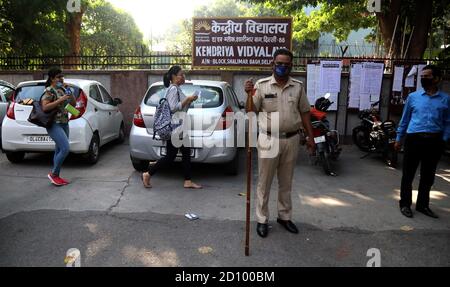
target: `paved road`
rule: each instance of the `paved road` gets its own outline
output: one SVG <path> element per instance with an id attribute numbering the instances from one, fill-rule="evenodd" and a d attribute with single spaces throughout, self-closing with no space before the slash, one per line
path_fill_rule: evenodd
<path id="1" fill-rule="evenodd" d="M 289 234 L 276 223 L 276 179 L 273 185 L 270 205 L 272 226 L 268 238 L 260 239 L 253 230 L 256 223 L 252 222 L 251 257 L 244 257 L 245 198 L 238 194 L 245 191 L 245 176 L 243 159 L 239 176 L 225 176 L 220 165 L 194 165 L 194 179 L 205 186 L 204 190 L 186 190 L 182 188 L 181 166 L 159 173 L 154 177 L 152 189 L 143 189 L 139 174 L 132 169 L 126 145 L 112 145 L 103 149 L 100 161 L 94 166 L 87 165 L 75 156 L 71 156 L 63 168 L 63 176 L 72 180 L 72 185 L 60 188 L 51 186 L 45 176 L 51 165 L 51 155 L 28 155 L 24 163 L 17 165 L 10 164 L 4 155 L 0 154 L 0 266 L 62 266 L 66 250 L 77 247 L 81 252 L 82 266 L 365 266 L 368 259 L 367 250 L 375 247 L 381 251 L 381 266 L 450 266 L 450 163 L 447 157 L 441 161 L 432 194 L 432 209 L 442 217 L 438 221 L 417 213 L 413 219 L 403 218 L 398 209 L 399 183 L 401 172 L 384 166 L 377 156 L 360 159 L 361 153 L 352 146 L 344 146 L 342 157 L 336 165 L 339 176 L 335 178 L 323 175 L 319 167 L 310 165 L 303 152 L 296 167 L 293 197 L 294 210 L 293 219 L 300 228 L 300 235 Z M 196 221 L 188 221 L 183 215 L 191 211 L 201 217 Z"/>

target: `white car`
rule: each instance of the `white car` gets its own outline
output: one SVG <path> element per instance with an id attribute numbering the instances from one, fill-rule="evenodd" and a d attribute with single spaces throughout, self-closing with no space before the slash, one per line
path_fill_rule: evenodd
<path id="1" fill-rule="evenodd" d="M 98 82 L 89 80 L 71 79 L 64 80 L 69 86 L 76 98 L 76 108 L 81 112 L 77 117 L 69 114 L 70 138 L 69 136 L 70 152 L 84 155 L 86 161 L 93 164 L 97 162 L 99 157 L 99 148 L 105 144 L 114 140 L 121 141 L 125 139 L 123 116 L 117 106 L 123 102 L 119 99 L 113 99 L 104 87 Z M 53 141 L 47 133 L 46 129 L 35 125 L 27 121 L 32 110 L 32 106 L 20 104 L 21 100 L 30 98 L 39 101 L 44 92 L 45 81 L 21 82 L 16 89 L 13 102 L 9 105 L 7 112 L 2 124 L 2 147 L 9 161 L 16 163 L 23 161 L 26 152 L 47 152 L 54 151 L 55 146 Z"/>
<path id="2" fill-rule="evenodd" d="M 188 133 L 191 142 L 209 142 L 210 146 L 202 144 L 191 149 L 192 162 L 219 164 L 225 164 L 224 169 L 225 173 L 232 175 L 238 174 L 239 160 L 238 145 L 226 146 L 225 142 L 230 140 L 234 143 L 239 138 L 236 120 L 231 121 L 226 119 L 227 114 L 233 114 L 241 111 L 244 107 L 244 103 L 239 101 L 231 85 L 225 82 L 198 80 L 193 80 L 187 82 L 180 87 L 186 95 L 190 95 L 199 90 L 199 98 L 191 106 L 187 114 L 191 117 L 191 123 L 200 123 L 199 127 L 194 125 Z M 158 103 L 164 96 L 167 89 L 161 81 L 151 85 L 134 115 L 133 125 L 130 134 L 130 155 L 132 163 L 135 169 L 140 171 L 147 167 L 150 161 L 158 160 L 165 155 L 166 142 L 160 140 L 157 135 L 153 139 L 153 128 L 154 116 Z M 245 134 L 241 137 L 245 139 Z"/>

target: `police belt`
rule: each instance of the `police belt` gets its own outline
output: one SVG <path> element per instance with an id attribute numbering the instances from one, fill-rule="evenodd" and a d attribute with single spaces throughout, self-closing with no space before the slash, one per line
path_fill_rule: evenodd
<path id="1" fill-rule="evenodd" d="M 290 138 L 300 133 L 298 129 L 297 131 L 285 133 L 274 133 L 273 136 L 276 136 L 277 138 L 281 138 L 285 139 Z M 272 134 L 271 132 L 264 131 L 260 131 L 264 134 L 269 135 L 267 136 L 272 136 Z"/>

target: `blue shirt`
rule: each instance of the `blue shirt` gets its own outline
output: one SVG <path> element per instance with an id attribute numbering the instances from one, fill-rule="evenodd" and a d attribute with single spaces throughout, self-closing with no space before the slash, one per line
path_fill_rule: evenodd
<path id="1" fill-rule="evenodd" d="M 415 133 L 443 133 L 444 142 L 450 138 L 450 99 L 449 95 L 441 91 L 431 96 L 427 95 L 425 91 L 422 89 L 409 95 L 405 104 L 402 117 L 397 132 L 397 141 L 400 141 L 406 134 Z"/>

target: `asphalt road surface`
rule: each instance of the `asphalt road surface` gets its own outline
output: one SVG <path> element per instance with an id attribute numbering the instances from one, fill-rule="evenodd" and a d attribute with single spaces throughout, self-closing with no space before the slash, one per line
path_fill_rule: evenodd
<path id="1" fill-rule="evenodd" d="M 238 176 L 226 176 L 221 165 L 193 165 L 193 179 L 205 187 L 201 190 L 184 190 L 180 164 L 159 173 L 152 178 L 153 189 L 144 189 L 139 173 L 134 170 L 129 159 L 128 144 L 108 146 L 102 149 L 100 161 L 92 167 L 72 154 L 62 168 L 62 176 L 71 180 L 71 184 L 65 187 L 52 187 L 46 176 L 51 167 L 52 154 L 30 154 L 22 164 L 10 164 L 3 153 L 0 157 L 0 266 L 65 266 L 64 259 L 68 248 L 78 248 L 81 254 L 81 266 L 262 266 L 365 266 L 374 255 L 367 250 L 374 248 L 380 250 L 380 266 L 450 266 L 450 161 L 447 156 L 441 160 L 431 195 L 431 207 L 441 218 L 433 219 L 415 212 L 413 220 L 400 215 L 398 205 L 401 171 L 386 167 L 377 156 L 360 159 L 363 154 L 353 146 L 344 146 L 342 156 L 335 165 L 339 175 L 335 178 L 324 175 L 320 167 L 311 165 L 308 157 L 303 149 L 296 168 L 293 195 L 293 219 L 301 232 L 297 235 L 290 234 L 276 223 L 276 206 L 277 180 L 273 183 L 270 204 L 270 235 L 262 240 L 255 232 L 254 203 L 252 209 L 250 256 L 244 257 L 245 197 L 238 194 L 245 192 L 245 152 L 241 158 L 241 168 Z M 188 212 L 196 213 L 200 218 L 192 222 L 183 216 Z M 257 178 L 257 164 L 254 160 L 254 188 Z"/>

